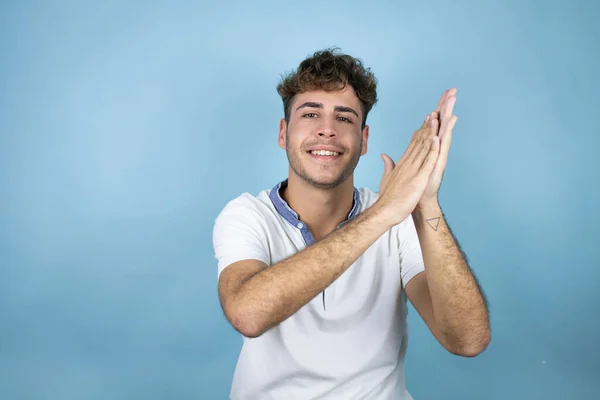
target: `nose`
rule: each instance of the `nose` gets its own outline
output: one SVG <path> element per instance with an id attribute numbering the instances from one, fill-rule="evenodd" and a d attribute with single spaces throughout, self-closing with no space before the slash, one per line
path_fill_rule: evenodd
<path id="1" fill-rule="evenodd" d="M 328 138 L 332 138 L 336 136 L 336 132 L 333 126 L 328 123 L 324 123 L 319 129 L 318 131 L 318 135 L 319 137 Z"/>

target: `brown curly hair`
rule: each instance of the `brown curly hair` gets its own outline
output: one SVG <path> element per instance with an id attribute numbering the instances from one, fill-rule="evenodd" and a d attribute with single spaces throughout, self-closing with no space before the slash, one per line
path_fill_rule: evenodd
<path id="1" fill-rule="evenodd" d="M 289 123 L 290 108 L 294 98 L 297 94 L 313 90 L 320 90 L 331 91 L 344 89 L 347 84 L 351 85 L 360 101 L 363 115 L 362 127 L 365 127 L 368 114 L 377 101 L 377 80 L 369 68 L 364 67 L 361 60 L 346 54 L 339 53 L 337 48 L 318 51 L 301 62 L 297 70 L 285 76 L 277 86 L 277 90 L 283 101 L 285 120 Z"/>

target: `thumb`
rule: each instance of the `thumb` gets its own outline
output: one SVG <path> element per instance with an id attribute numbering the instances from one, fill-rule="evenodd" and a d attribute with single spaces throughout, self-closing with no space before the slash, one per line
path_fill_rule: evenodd
<path id="1" fill-rule="evenodd" d="M 383 160 L 384 164 L 384 172 L 383 177 L 387 176 L 395 167 L 395 163 L 387 154 L 383 153 L 381 155 L 381 159 Z"/>

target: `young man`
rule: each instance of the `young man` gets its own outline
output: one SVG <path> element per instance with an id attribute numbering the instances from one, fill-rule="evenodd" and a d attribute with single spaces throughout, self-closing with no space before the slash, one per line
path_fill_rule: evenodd
<path id="1" fill-rule="evenodd" d="M 378 193 L 354 187 L 353 172 L 361 155 L 366 154 L 370 128 L 366 125 L 367 115 L 377 100 L 375 77 L 358 59 L 326 49 L 302 61 L 297 71 L 284 78 L 277 88 L 283 100 L 285 116 L 280 122 L 278 145 L 286 150 L 289 162 L 289 178 L 255 196 L 246 193 L 228 203 L 215 222 L 213 238 L 218 267 L 218 289 L 222 307 L 228 320 L 244 337 L 231 391 L 231 399 L 412 399 L 405 386 L 404 361 L 407 346 L 406 299 L 410 300 L 439 343 L 451 353 L 472 358 L 484 350 L 491 339 L 486 300 L 444 218 L 437 196 L 447 159 L 454 123 L 455 88 L 445 92 L 434 110 L 415 133 L 405 153 L 396 165 L 388 155 L 382 155 L 385 169 Z"/>

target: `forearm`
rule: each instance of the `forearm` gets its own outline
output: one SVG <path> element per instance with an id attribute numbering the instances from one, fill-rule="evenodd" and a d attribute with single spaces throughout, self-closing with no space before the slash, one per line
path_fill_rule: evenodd
<path id="1" fill-rule="evenodd" d="M 240 314 L 252 324 L 252 332 L 257 336 L 288 318 L 330 285 L 345 271 L 389 228 L 384 216 L 378 212 L 378 207 L 373 206 L 351 221 L 319 241 L 290 257 L 260 272 L 245 282 L 237 293 L 235 301 Z"/>
<path id="2" fill-rule="evenodd" d="M 447 347 L 458 350 L 462 352 L 471 350 L 478 351 L 486 346 L 490 339 L 489 319 L 486 299 L 475 277 L 470 270 L 466 259 L 446 222 L 441 209 L 437 203 L 433 203 L 426 206 L 418 208 L 412 213 L 418 235 L 424 259 L 426 277 L 431 297 L 434 315 L 437 327 L 445 339 Z"/>

